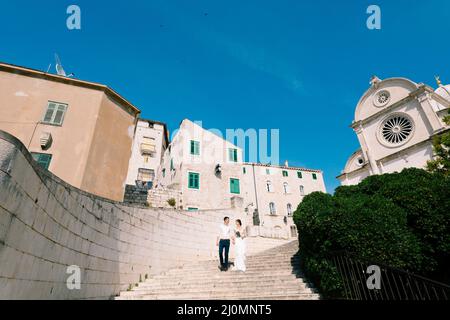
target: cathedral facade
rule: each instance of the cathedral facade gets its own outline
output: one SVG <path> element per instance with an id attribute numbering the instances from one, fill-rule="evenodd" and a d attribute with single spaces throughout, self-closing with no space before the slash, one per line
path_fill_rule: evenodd
<path id="1" fill-rule="evenodd" d="M 337 177 L 343 185 L 353 185 L 357 184 L 370 175 L 398 172 L 410 167 L 425 168 L 427 161 L 433 159 L 433 149 L 432 145 L 433 137 L 450 129 L 443 120 L 450 110 L 450 86 L 442 86 L 438 80 L 439 87 L 435 90 L 426 84 L 416 83 L 406 78 L 393 78 L 382 80 L 374 76 L 371 81 L 371 86 L 360 99 L 356 107 L 354 120 L 351 125 L 360 143 L 360 148 L 350 156 L 341 174 Z"/>

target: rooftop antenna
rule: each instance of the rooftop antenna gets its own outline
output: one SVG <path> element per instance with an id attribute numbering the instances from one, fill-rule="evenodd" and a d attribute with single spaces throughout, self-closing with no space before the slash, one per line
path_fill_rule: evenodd
<path id="1" fill-rule="evenodd" d="M 62 66 L 62 64 L 60 60 L 58 55 L 56 53 L 55 55 L 55 60 L 56 66 L 55 64 L 56 70 L 58 75 L 66 77 L 72 77 L 75 75 L 72 73 L 68 75 L 66 73 Z"/>

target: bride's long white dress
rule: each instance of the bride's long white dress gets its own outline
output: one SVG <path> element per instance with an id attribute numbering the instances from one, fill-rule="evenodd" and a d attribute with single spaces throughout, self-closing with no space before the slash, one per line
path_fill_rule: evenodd
<path id="1" fill-rule="evenodd" d="M 246 270 L 245 259 L 246 261 L 246 244 L 245 239 L 238 237 L 240 238 L 236 238 L 235 245 L 235 257 L 234 266 L 233 270 L 241 271 L 245 272 Z"/>

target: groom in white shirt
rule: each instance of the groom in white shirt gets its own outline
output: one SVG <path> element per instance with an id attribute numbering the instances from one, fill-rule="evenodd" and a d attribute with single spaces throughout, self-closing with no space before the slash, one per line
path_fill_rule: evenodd
<path id="1" fill-rule="evenodd" d="M 231 229 L 229 225 L 229 221 L 230 221 L 229 217 L 225 217 L 224 219 L 224 223 L 220 225 L 220 231 L 216 241 L 216 245 L 219 246 L 220 266 L 220 270 L 223 271 L 227 271 L 228 269 L 228 259 L 230 243 L 230 240 L 234 240 Z"/>

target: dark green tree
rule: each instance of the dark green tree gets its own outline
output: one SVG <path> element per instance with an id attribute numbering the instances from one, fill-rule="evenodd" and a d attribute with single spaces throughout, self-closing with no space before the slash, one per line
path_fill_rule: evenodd
<path id="1" fill-rule="evenodd" d="M 438 172 L 450 177 L 450 131 L 445 132 L 445 133 L 438 135 L 433 138 L 433 148 L 435 156 L 434 159 L 427 162 L 427 170 L 430 172 Z M 444 118 L 444 122 L 448 125 L 450 125 L 450 115 Z"/>
<path id="2" fill-rule="evenodd" d="M 410 168 L 398 173 L 370 176 L 356 186 L 345 186 L 337 188 L 334 196 L 317 192 L 306 196 L 294 214 L 294 221 L 298 227 L 301 260 L 306 275 L 316 286 L 325 297 L 342 297 L 343 289 L 340 277 L 330 260 L 330 253 L 343 250 L 350 252 L 362 260 L 375 262 L 409 271 L 445 283 L 450 283 L 450 177 L 440 173 L 432 173 L 416 168 Z"/>

